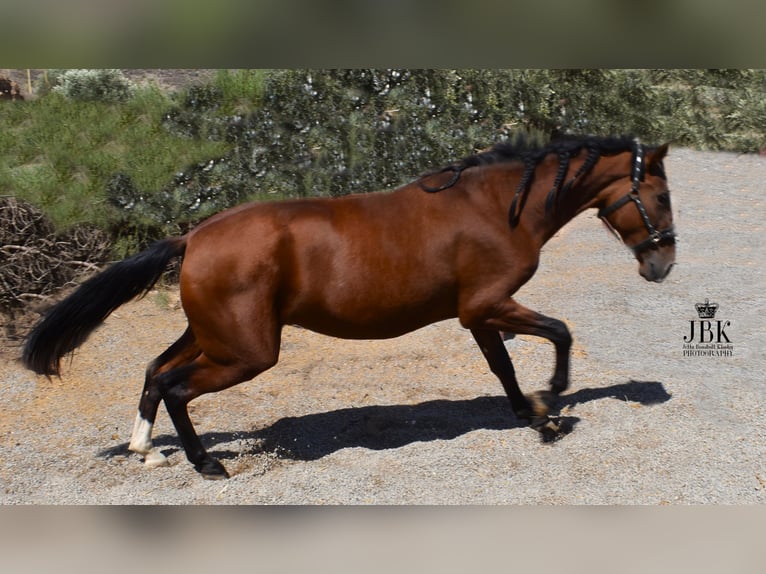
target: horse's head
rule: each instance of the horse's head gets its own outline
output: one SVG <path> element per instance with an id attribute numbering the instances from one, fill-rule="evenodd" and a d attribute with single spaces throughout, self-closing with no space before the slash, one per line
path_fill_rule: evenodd
<path id="1" fill-rule="evenodd" d="M 630 169 L 625 177 L 617 179 L 599 193 L 599 216 L 612 231 L 621 238 L 624 243 L 632 249 L 639 264 L 639 273 L 648 281 L 662 282 L 675 263 L 675 238 L 669 191 L 662 161 L 667 152 L 667 144 L 654 149 L 649 149 L 637 144 L 632 156 Z"/>

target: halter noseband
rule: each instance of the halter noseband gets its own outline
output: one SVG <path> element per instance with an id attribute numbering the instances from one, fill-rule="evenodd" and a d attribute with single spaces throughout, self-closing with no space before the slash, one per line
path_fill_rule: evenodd
<path id="1" fill-rule="evenodd" d="M 631 247 L 634 253 L 637 254 L 658 245 L 663 242 L 674 243 L 676 238 L 673 226 L 661 231 L 656 229 L 651 222 L 639 194 L 639 187 L 645 176 L 645 147 L 637 142 L 634 149 L 631 175 L 632 185 L 630 192 L 610 206 L 600 209 L 597 216 L 602 219 L 613 234 L 619 238 L 619 235 L 608 221 L 607 217 L 629 202 L 633 202 L 637 208 L 649 235 L 647 239 Z"/>

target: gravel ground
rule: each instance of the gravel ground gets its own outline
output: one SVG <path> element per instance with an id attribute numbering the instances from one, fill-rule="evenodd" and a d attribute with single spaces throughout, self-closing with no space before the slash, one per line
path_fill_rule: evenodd
<path id="1" fill-rule="evenodd" d="M 181 333 L 185 323 L 175 291 L 158 292 L 121 308 L 82 347 L 61 378 L 50 381 L 23 370 L 13 359 L 19 350 L 6 347 L 0 355 L 0 442 L 0 504 L 633 504 L 766 503 L 766 426 L 764 412 L 763 294 L 764 212 L 762 190 L 766 169 L 764 157 L 672 149 L 667 164 L 680 240 L 677 266 L 663 284 L 648 284 L 637 274 L 637 264 L 589 212 L 573 222 L 546 246 L 539 272 L 516 297 L 526 305 L 566 321 L 574 334 L 572 386 L 560 399 L 560 411 L 574 426 L 573 432 L 554 444 L 542 444 L 536 432 L 517 424 L 502 392 L 468 333 L 453 320 L 389 341 L 339 341 L 298 329 L 286 328 L 280 364 L 254 381 L 192 402 L 191 416 L 206 446 L 225 463 L 233 478 L 218 482 L 203 481 L 186 461 L 166 412 L 160 409 L 154 438 L 172 465 L 150 470 L 127 449 L 146 364 Z M 731 357 L 683 357 L 682 340 L 696 316 L 694 304 L 707 298 L 720 305 L 716 319 L 731 321 L 725 332 L 734 346 Z M 533 338 L 520 337 L 508 342 L 524 390 L 543 389 L 552 369 L 552 345 Z"/>

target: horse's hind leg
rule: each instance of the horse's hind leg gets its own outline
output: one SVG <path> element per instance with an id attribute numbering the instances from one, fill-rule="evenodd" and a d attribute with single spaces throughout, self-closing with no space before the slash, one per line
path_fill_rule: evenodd
<path id="1" fill-rule="evenodd" d="M 219 391 L 242 382 L 249 380 L 276 363 L 278 353 L 274 352 L 273 356 L 261 362 L 237 362 L 221 364 L 202 354 L 191 364 L 179 367 L 158 376 L 158 383 L 162 390 L 162 396 L 169 415 L 175 427 L 188 459 L 205 478 L 212 479 L 228 478 L 229 476 L 222 464 L 207 453 L 200 440 L 189 417 L 187 405 L 193 399 L 203 394 Z"/>
<path id="2" fill-rule="evenodd" d="M 144 388 L 141 396 L 128 450 L 144 455 L 146 464 L 151 467 L 163 465 L 168 462 L 163 455 L 154 449 L 151 435 L 159 404 L 162 398 L 162 392 L 157 380 L 157 376 L 178 366 L 189 363 L 198 357 L 201 352 L 189 327 L 181 337 L 147 367 Z"/>

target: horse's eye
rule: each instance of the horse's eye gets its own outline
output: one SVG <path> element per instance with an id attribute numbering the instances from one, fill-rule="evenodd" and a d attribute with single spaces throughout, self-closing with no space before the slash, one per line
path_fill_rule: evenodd
<path id="1" fill-rule="evenodd" d="M 668 207 L 670 204 L 670 196 L 668 192 L 664 192 L 657 196 L 657 200 L 660 205 L 664 207 Z"/>

